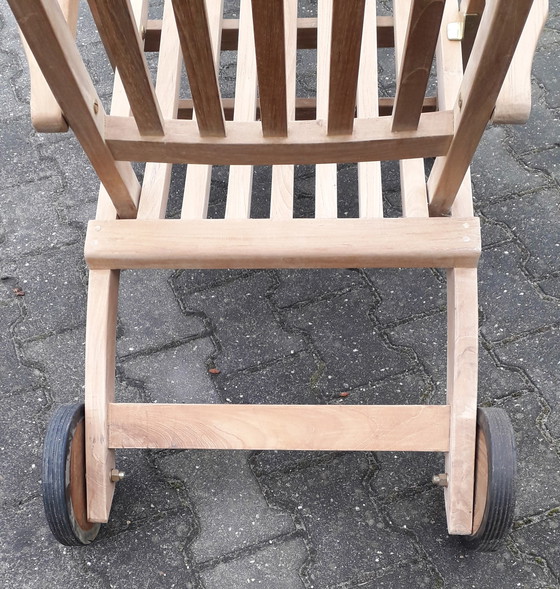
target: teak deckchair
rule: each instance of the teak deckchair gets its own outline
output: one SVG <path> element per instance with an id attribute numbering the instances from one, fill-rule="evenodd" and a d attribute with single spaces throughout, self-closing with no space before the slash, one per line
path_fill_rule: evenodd
<path id="1" fill-rule="evenodd" d="M 535 45 L 547 11 L 546 0 L 394 0 L 393 16 L 376 16 L 376 0 L 318 0 L 318 18 L 297 18 L 298 0 L 240 0 L 240 19 L 224 19 L 222 0 L 166 0 L 162 20 L 148 20 L 146 0 L 89 0 L 91 12 L 115 73 L 111 112 L 106 114 L 74 41 L 78 0 L 9 0 L 25 40 L 32 81 L 32 119 L 38 131 L 63 131 L 71 127 L 101 180 L 96 218 L 88 224 L 85 252 L 89 273 L 86 349 L 85 405 L 64 406 L 54 415 L 45 439 L 43 491 L 47 519 L 56 539 L 66 544 L 88 544 L 109 516 L 115 484 L 121 473 L 115 469 L 115 448 L 171 448 L 404 451 L 444 452 L 446 472 L 433 478 L 444 489 L 449 534 L 461 535 L 473 549 L 492 550 L 508 531 L 513 518 L 515 459 L 512 427 L 500 409 L 477 409 L 477 264 L 481 249 L 479 221 L 474 217 L 469 165 L 488 121 L 522 123 L 530 110 L 530 68 Z M 446 405 L 187 405 L 116 403 L 114 397 L 116 319 L 120 269 L 155 268 L 325 268 L 330 267 L 434 267 L 448 270 L 448 380 Z M 337 218 L 337 162 L 358 164 L 359 218 Z M 316 165 L 315 218 L 293 218 L 295 164 Z M 402 218 L 383 218 L 380 162 L 400 159 Z M 317 99 L 296 98 L 296 50 L 317 48 Z M 250 219 L 253 165 L 272 165 L 269 219 Z M 207 219 L 211 165 L 230 165 L 225 219 Z M 396 93 L 392 98 L 378 97 L 377 48 L 395 47 Z M 188 163 L 180 219 L 165 219 L 173 163 Z M 218 71 L 220 50 L 237 50 L 235 99 L 222 99 Z M 152 83 L 145 52 L 159 51 L 156 84 Z M 438 97 L 425 97 L 435 56 Z M 179 99 L 182 63 L 187 73 L 191 99 Z M 130 162 L 147 162 L 141 186 Z M 424 158 L 436 158 L 426 181 Z"/>

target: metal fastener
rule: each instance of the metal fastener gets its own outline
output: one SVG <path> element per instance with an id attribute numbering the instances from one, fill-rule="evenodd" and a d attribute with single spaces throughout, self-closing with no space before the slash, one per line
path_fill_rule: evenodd
<path id="1" fill-rule="evenodd" d="M 447 28 L 447 34 L 448 40 L 453 41 L 459 41 L 463 40 L 464 34 L 464 20 L 459 22 L 454 22 L 448 23 Z"/>
<path id="2" fill-rule="evenodd" d="M 93 104 L 93 108 L 94 114 L 97 114 L 99 110 L 99 104 L 97 100 L 95 100 Z"/>
<path id="3" fill-rule="evenodd" d="M 125 473 L 116 469 L 112 469 L 111 472 L 110 478 L 111 482 L 118 482 L 124 479 L 125 475 Z"/>
<path id="4" fill-rule="evenodd" d="M 448 476 L 445 472 L 441 474 L 433 475 L 432 480 L 433 484 L 434 484 L 441 487 L 447 487 L 448 485 Z"/>

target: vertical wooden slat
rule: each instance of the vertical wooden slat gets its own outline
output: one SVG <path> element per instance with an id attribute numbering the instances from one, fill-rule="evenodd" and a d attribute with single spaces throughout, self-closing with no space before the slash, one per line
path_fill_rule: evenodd
<path id="1" fill-rule="evenodd" d="M 146 135 L 160 136 L 164 134 L 162 117 L 159 107 L 143 50 L 141 38 L 135 24 L 129 0 L 88 0 L 95 4 L 99 20 L 104 32 L 105 40 L 109 47 L 115 64 L 119 71 L 125 88 L 132 111 L 141 134 Z"/>
<path id="2" fill-rule="evenodd" d="M 180 83 L 181 63 L 181 55 L 179 39 L 171 0 L 167 0 L 164 7 L 162 31 L 162 37 L 160 45 L 156 86 L 156 93 L 162 113 L 165 118 L 175 118 L 177 113 Z M 163 218 L 165 214 L 171 178 L 172 164 L 148 162 L 145 169 L 138 212 L 138 218 Z"/>
<path id="3" fill-rule="evenodd" d="M 532 4 L 532 0 L 518 0 L 513 4 L 507 0 L 495 0 L 486 6 L 477 36 L 455 105 L 455 133 L 446 156 L 437 158 L 429 178 L 428 185 L 430 196 L 430 214 L 436 216 L 449 212 L 481 137 L 495 107 L 496 101 Z"/>
<path id="4" fill-rule="evenodd" d="M 252 0 L 252 8 L 260 105 L 263 136 L 287 136 L 286 60 L 285 51 L 284 12 L 284 0 Z"/>
<path id="5" fill-rule="evenodd" d="M 329 92 L 329 77 L 331 42 L 332 22 L 333 0 L 319 0 L 318 5 L 317 34 L 317 107 L 316 115 L 317 119 L 326 122 L 328 118 Z M 315 218 L 336 218 L 338 213 L 337 206 L 337 165 L 329 163 L 316 165 L 315 198 Z"/>
<path id="6" fill-rule="evenodd" d="M 188 219 L 195 219 L 206 218 L 207 214 L 211 183 L 212 165 L 188 164 L 186 173 L 181 218 Z M 207 5 L 208 24 L 215 68 L 218 70 L 220 58 L 220 50 L 223 15 L 223 0 L 215 0 Z M 192 116 L 196 120 L 196 112 Z"/>
<path id="7" fill-rule="evenodd" d="M 333 8 L 331 42 L 330 61 L 329 96 L 328 119 L 328 134 L 352 134 L 356 103 L 356 98 L 362 33 L 365 4 L 365 0 L 333 0 Z"/>
<path id="8" fill-rule="evenodd" d="M 199 128 L 201 135 L 206 136 L 225 136 L 224 117 L 219 86 L 212 48 L 208 19 L 205 0 L 172 0 L 179 33 L 183 56 L 187 72 Z"/>
<path id="9" fill-rule="evenodd" d="M 402 214 L 406 217 L 424 217 L 428 215 L 427 193 L 424 163 L 423 159 L 399 160 L 401 192 Z M 405 51 L 410 5 L 409 0 L 394 0 L 394 24 L 395 46 L 395 62 L 397 79 L 401 77 L 401 65 Z"/>
<path id="10" fill-rule="evenodd" d="M 236 80 L 234 111 L 234 121 L 254 121 L 256 117 L 257 93 L 257 78 L 251 0 L 241 0 Z M 253 172 L 253 165 L 235 165 L 230 167 L 225 216 L 229 218 L 250 218 Z"/>
<path id="11" fill-rule="evenodd" d="M 364 21 L 357 93 L 357 114 L 359 118 L 369 118 L 378 116 L 378 77 L 377 52 L 376 0 L 366 0 L 364 16 Z M 358 162 L 358 171 L 359 216 L 363 218 L 383 217 L 381 170 L 380 162 Z"/>
<path id="12" fill-rule="evenodd" d="M 393 115 L 392 131 L 415 130 L 418 126 L 433 61 L 445 0 L 413 0 L 412 7 L 408 1 L 409 15 L 406 30 L 406 37 L 401 49 L 399 59 L 399 71 Z M 403 20 L 399 19 L 399 25 L 403 24 Z"/>
<path id="13" fill-rule="evenodd" d="M 136 215 L 139 185 L 130 163 L 116 161 L 105 142 L 104 134 L 105 112 L 76 46 L 63 14 L 57 2 L 42 0 L 10 0 L 9 4 L 28 43 L 57 101 L 66 115 L 67 120 L 91 162 L 99 178 L 108 191 L 120 217 L 133 219 Z"/>

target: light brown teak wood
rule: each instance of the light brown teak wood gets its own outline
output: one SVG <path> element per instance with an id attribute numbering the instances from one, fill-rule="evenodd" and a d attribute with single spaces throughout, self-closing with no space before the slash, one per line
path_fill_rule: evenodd
<path id="1" fill-rule="evenodd" d="M 204 405 L 120 404 L 109 405 L 109 445 L 114 448 L 172 448 L 227 449 L 363 451 L 448 451 L 449 407 L 445 405 L 419 406 L 368 406 L 362 405 L 342 406 L 300 405 Z"/>
<path id="2" fill-rule="evenodd" d="M 310 267 L 475 267 L 480 254 L 479 219 L 296 219 L 288 220 L 250 219 L 179 220 L 89 221 L 85 253 L 90 268 L 255 268 L 278 267 L 287 268 Z"/>

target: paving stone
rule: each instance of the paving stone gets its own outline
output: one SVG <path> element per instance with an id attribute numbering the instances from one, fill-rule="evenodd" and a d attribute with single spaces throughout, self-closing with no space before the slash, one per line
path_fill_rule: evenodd
<path id="1" fill-rule="evenodd" d="M 525 263 L 526 268 L 535 276 L 539 276 L 560 270 L 560 233 L 557 227 L 557 220 L 560 215 L 560 190 L 543 190 L 538 192 L 522 196 L 518 196 L 484 208 L 484 212 L 506 224 L 517 236 L 530 253 L 530 257 Z M 560 157 L 560 148 L 556 155 Z"/>
<path id="2" fill-rule="evenodd" d="M 21 311 L 17 305 L 12 304 L 10 305 L 0 305 L 0 327 L 2 335 L 0 339 L 0 394 L 2 397 L 19 392 L 25 391 L 37 387 L 40 383 L 41 376 L 39 371 L 35 368 L 29 365 L 24 364 L 21 354 L 11 333 L 11 327 L 21 320 Z"/>
<path id="3" fill-rule="evenodd" d="M 62 211 L 57 202 L 61 189 L 61 182 L 56 176 L 34 182 L 22 184 L 10 190 L 9 198 L 3 199 L 1 217 L 4 228 L 5 238 L 2 246 L 4 255 L 11 258 L 60 246 L 79 241 L 79 234 L 62 220 Z"/>
<path id="4" fill-rule="evenodd" d="M 156 349 L 160 346 L 185 340 L 204 331 L 203 321 L 197 316 L 186 316 L 182 313 L 177 300 L 168 282 L 169 273 L 165 271 L 151 270 L 142 270 L 138 271 L 126 271 L 121 274 L 119 305 L 119 325 L 117 343 L 118 355 L 125 356 L 145 349 Z"/>
<path id="5" fill-rule="evenodd" d="M 473 159 L 472 169 L 473 190 L 477 203 L 482 205 L 492 199 L 499 198 L 506 195 L 526 190 L 532 190 L 539 186 L 547 185 L 548 180 L 545 174 L 537 171 L 529 171 L 510 154 L 506 147 L 506 132 L 503 127 L 493 126 L 487 129 Z M 497 168 L 496 162 L 500 162 Z"/>
<path id="6" fill-rule="evenodd" d="M 277 544 L 266 546 L 260 550 L 234 560 L 222 562 L 210 570 L 205 570 L 201 575 L 205 589 L 238 589 L 250 587 L 263 587 L 267 589 L 301 589 L 305 587 L 299 575 L 299 570 L 303 564 L 307 555 L 303 541 L 296 538 Z"/>
<path id="7" fill-rule="evenodd" d="M 260 488 L 249 467 L 246 452 L 236 451 L 188 451 L 157 459 L 157 465 L 166 477 L 182 481 L 198 522 L 198 533 L 188 548 L 194 559 L 198 564 L 221 557 L 231 552 L 259 544 L 294 531 L 292 519 L 289 515 L 267 505 Z"/>
<path id="8" fill-rule="evenodd" d="M 333 292 L 338 292 L 364 284 L 359 272 L 344 269 L 312 270 L 278 270 L 279 284 L 275 291 L 273 300 L 281 308 L 288 307 L 296 304 L 309 302 Z"/>
<path id="9" fill-rule="evenodd" d="M 22 117 L 29 116 L 29 105 L 20 100 L 16 90 L 16 82 L 22 73 L 22 66 L 17 54 L 0 51 L 0 67 L 4 73 L 3 76 L 5 83 L 0 84 L 0 99 L 3 105 L 3 109 L 0 113 L 0 121 L 7 121 Z"/>
<path id="10" fill-rule="evenodd" d="M 410 370 L 412 366 L 407 355 L 391 349 L 386 345 L 368 317 L 373 304 L 369 292 L 363 289 L 357 289 L 350 292 L 300 308 L 292 308 L 284 313 L 289 327 L 304 331 L 310 336 L 316 349 L 325 365 L 325 369 L 318 379 L 317 385 L 324 395 L 331 395 L 333 391 L 345 391 L 370 382 Z"/>
<path id="11" fill-rule="evenodd" d="M 216 383 L 223 397 L 233 403 L 270 404 L 312 404 L 317 402 L 314 389 L 314 377 L 317 372 L 317 365 L 311 354 L 304 352 L 255 370 L 238 372 L 228 375 L 219 374 L 216 378 Z"/>
<path id="12" fill-rule="evenodd" d="M 213 388 L 206 364 L 209 356 L 213 353 L 214 349 L 209 339 L 199 339 L 183 345 L 157 351 L 147 355 L 139 355 L 124 362 L 122 368 L 125 378 L 141 383 L 146 396 L 145 402 L 176 403 L 208 403 L 219 402 L 220 398 Z"/>
<path id="13" fill-rule="evenodd" d="M 173 274 L 171 280 L 174 290 L 179 298 L 184 298 L 195 292 L 216 287 L 250 275 L 255 271 L 239 270 L 182 270 Z"/>
<path id="14" fill-rule="evenodd" d="M 377 573 L 371 580 L 365 580 L 365 577 L 370 575 L 364 575 L 364 581 L 360 580 L 356 583 L 339 585 L 340 589 L 349 589 L 355 587 L 362 589 L 394 589 L 400 587 L 406 587 L 412 589 L 435 588 L 442 585 L 442 581 L 441 576 L 435 571 L 431 570 L 429 563 L 421 560 L 415 560 L 408 563 L 400 563 L 394 567 L 390 567 Z"/>
<path id="15" fill-rule="evenodd" d="M 555 298 L 560 301 L 560 281 L 557 275 L 556 276 L 539 281 L 538 283 L 543 292 L 547 295 Z"/>
<path id="16" fill-rule="evenodd" d="M 486 216 L 486 209 L 484 209 L 478 213 L 480 215 L 481 227 L 482 245 L 483 251 L 505 242 L 511 242 L 514 238 L 512 233 L 503 222 L 492 217 Z"/>
<path id="17" fill-rule="evenodd" d="M 181 297 L 186 309 L 204 313 L 209 318 L 220 346 L 215 360 L 217 368 L 224 372 L 255 366 L 303 349 L 304 345 L 300 337 L 285 330 L 278 320 L 271 315 L 271 310 L 266 296 L 272 284 L 268 275 L 264 273 L 256 273 L 246 278 L 236 281 L 231 284 L 195 293 L 185 298 Z"/>
<path id="18" fill-rule="evenodd" d="M 375 571 L 410 558 L 414 555 L 414 547 L 405 534 L 395 532 L 379 511 L 377 506 L 368 495 L 365 483 L 371 471 L 371 465 L 364 453 L 343 453 L 322 464 L 313 464 L 306 468 L 284 475 L 261 478 L 268 500 L 273 504 L 293 512 L 296 524 L 304 530 L 313 548 L 312 558 L 305 566 L 303 573 L 309 587 L 322 588 L 351 581 L 358 571 Z M 352 534 L 345 534 L 343 530 L 352 530 Z"/>
<path id="19" fill-rule="evenodd" d="M 556 328 L 543 333 L 539 333 L 532 337 L 524 338 L 499 347 L 496 350 L 498 357 L 507 363 L 522 368 L 529 376 L 539 391 L 544 397 L 551 408 L 552 413 L 547 417 L 546 424 L 554 437 L 560 439 L 560 402 L 559 398 L 560 386 L 560 330 Z"/>
<path id="20" fill-rule="evenodd" d="M 547 67 L 553 60 L 557 59 L 558 51 L 558 46 L 554 43 L 541 45 L 535 54 L 533 64 L 533 75 L 544 87 L 546 91 L 546 102 L 548 107 L 554 109 L 560 108 L 560 77 L 554 68 Z M 559 39 L 557 33 L 556 38 L 556 43 Z M 552 34 L 547 36 L 551 40 Z"/>
<path id="21" fill-rule="evenodd" d="M 553 512 L 544 516 L 542 520 L 534 524 L 525 526 L 513 532 L 512 537 L 517 547 L 524 553 L 530 555 L 539 565 L 543 560 L 556 578 L 560 577 L 560 544 L 558 541 L 558 536 L 560 525 L 560 519 L 559 515 L 560 509 L 556 508 Z"/>
<path id="22" fill-rule="evenodd" d="M 523 558 L 512 555 L 505 546 L 493 553 L 477 553 L 464 548 L 456 538 L 447 536 L 445 513 L 441 493 L 437 488 L 412 498 L 407 498 L 391 506 L 390 516 L 394 524 L 403 530 L 408 536 L 420 544 L 428 560 L 441 577 L 441 581 L 435 583 L 434 587 L 453 587 L 453 589 L 467 589 L 489 587 L 530 587 L 535 589 L 556 587 L 557 583 L 552 575 L 533 562 L 528 562 Z"/>
<path id="23" fill-rule="evenodd" d="M 483 316 L 481 323 L 481 332 L 491 341 L 498 341 L 510 338 L 524 332 L 550 325 L 558 320 L 558 306 L 552 302 L 544 299 L 520 268 L 522 260 L 519 250 L 512 243 L 485 252 L 481 259 L 479 277 L 479 301 Z"/>
<path id="24" fill-rule="evenodd" d="M 49 335 L 55 332 L 84 325 L 86 306 L 85 286 L 82 281 L 83 256 L 81 246 L 77 245 L 54 250 L 39 255 L 22 258 L 18 266 L 17 273 L 18 284 L 24 291 L 25 312 L 23 320 L 16 326 L 15 333 L 21 339 Z"/>

